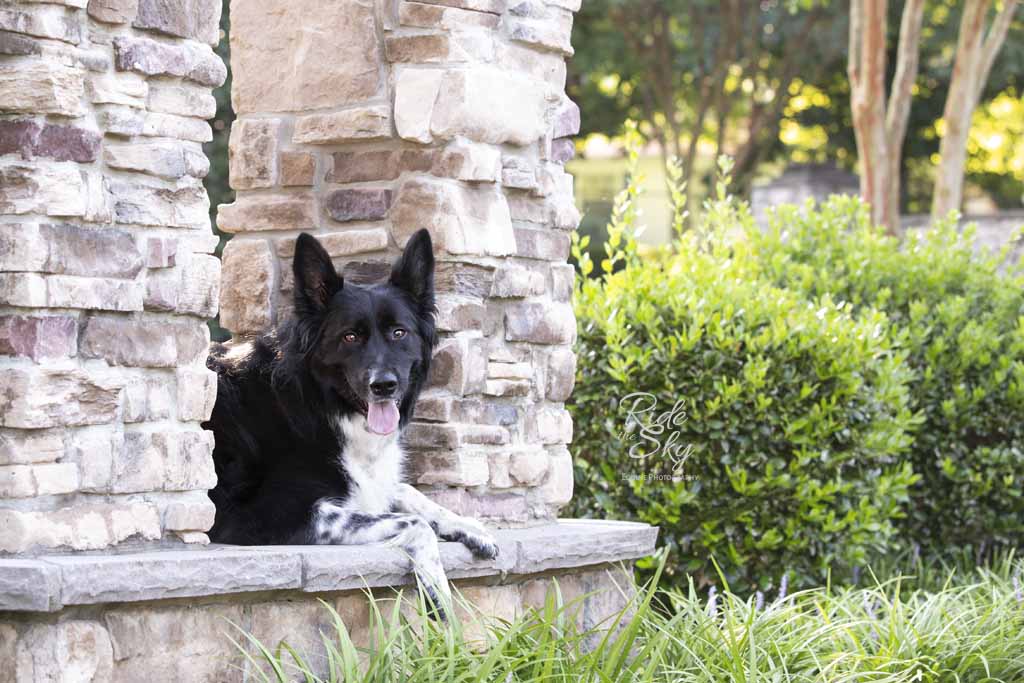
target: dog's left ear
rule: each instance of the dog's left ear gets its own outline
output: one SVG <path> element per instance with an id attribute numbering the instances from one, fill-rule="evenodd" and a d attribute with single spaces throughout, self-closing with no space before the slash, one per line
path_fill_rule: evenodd
<path id="1" fill-rule="evenodd" d="M 408 241 L 401 256 L 393 266 L 389 281 L 393 285 L 408 293 L 423 312 L 434 312 L 434 259 L 430 234 L 426 229 L 420 229 Z"/>

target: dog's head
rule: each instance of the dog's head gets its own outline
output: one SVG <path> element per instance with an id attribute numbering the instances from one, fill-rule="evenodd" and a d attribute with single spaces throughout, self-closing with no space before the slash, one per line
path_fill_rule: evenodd
<path id="1" fill-rule="evenodd" d="M 299 326 L 310 332 L 306 357 L 311 375 L 331 402 L 336 402 L 341 409 L 366 414 L 368 430 L 380 434 L 392 433 L 408 420 L 429 368 L 432 350 L 436 343 L 434 285 L 434 260 L 430 235 L 426 230 L 420 230 L 411 237 L 386 282 L 372 285 L 345 284 L 335 269 L 328 254 L 316 239 L 304 233 L 297 238 L 293 266 L 295 281 L 295 315 Z"/>

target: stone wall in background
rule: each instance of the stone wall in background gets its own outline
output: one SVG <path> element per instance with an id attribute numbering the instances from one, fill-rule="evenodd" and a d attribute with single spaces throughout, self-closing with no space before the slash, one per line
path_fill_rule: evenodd
<path id="1" fill-rule="evenodd" d="M 232 98 L 237 118 L 231 133 L 230 173 L 237 200 L 219 209 L 218 227 L 234 235 L 224 252 L 220 323 L 238 336 L 257 332 L 288 315 L 293 287 L 290 265 L 296 234 L 306 230 L 321 240 L 349 283 L 383 278 L 410 234 L 424 226 L 433 234 L 437 258 L 438 326 L 442 333 L 430 384 L 406 433 L 412 479 L 440 502 L 460 512 L 507 523 L 523 523 L 553 517 L 572 495 L 571 419 L 563 404 L 573 388 L 575 323 L 570 302 L 574 270 L 567 263 L 571 232 L 580 220 L 573 202 L 572 179 L 561 166 L 573 153 L 580 111 L 565 95 L 565 58 L 573 53 L 569 37 L 579 0 L 235 0 L 231 7 Z"/>
<path id="2" fill-rule="evenodd" d="M 208 200 L 201 181 L 209 166 L 200 145 L 211 138 L 207 120 L 216 106 L 210 90 L 225 80 L 225 66 L 209 47 L 217 41 L 221 0 L 47 0 L 0 5 L 0 553 L 61 549 L 88 550 L 141 541 L 204 542 L 214 513 L 205 491 L 214 484 L 211 435 L 198 427 L 215 402 L 216 379 L 204 366 L 208 336 L 206 320 L 218 310 L 220 263 L 211 253 L 216 244 L 208 219 Z"/>

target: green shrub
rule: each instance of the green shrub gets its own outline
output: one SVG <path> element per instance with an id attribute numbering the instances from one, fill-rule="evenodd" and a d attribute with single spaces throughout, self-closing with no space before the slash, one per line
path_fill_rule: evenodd
<path id="1" fill-rule="evenodd" d="M 1006 264 L 1005 255 L 983 255 L 975 252 L 972 229 L 959 236 L 954 222 L 945 222 L 900 241 L 871 226 L 866 209 L 854 199 L 835 198 L 817 209 L 786 207 L 776 212 L 766 233 L 751 233 L 753 249 L 765 279 L 810 298 L 824 296 L 851 303 L 855 314 L 874 316 L 877 309 L 888 317 L 891 335 L 905 351 L 912 374 L 910 385 L 912 408 L 922 419 L 908 456 L 920 480 L 911 490 L 911 503 L 900 528 L 906 544 L 920 543 L 928 551 L 946 553 L 967 546 L 1020 545 L 1024 538 L 1024 278 L 1019 264 Z"/>
<path id="2" fill-rule="evenodd" d="M 814 302 L 758 279 L 757 254 L 740 237 L 752 230 L 750 218 L 720 191 L 719 200 L 709 206 L 702 230 L 681 235 L 675 253 L 639 258 L 630 239 L 635 191 L 626 190 L 617 205 L 601 279 L 583 279 L 575 297 L 579 327 L 577 384 L 569 407 L 575 420 L 576 489 L 573 513 L 584 516 L 638 519 L 661 527 L 661 539 L 677 562 L 667 574 L 679 582 L 687 571 L 702 581 L 715 581 L 714 557 L 734 590 L 742 592 L 777 585 L 785 572 L 792 586 L 808 586 L 824 581 L 830 569 L 862 565 L 872 553 L 889 549 L 914 475 L 904 461 L 914 420 L 907 392 L 909 373 L 905 353 L 893 347 L 885 315 L 871 311 L 852 318 L 847 307 L 826 297 Z M 657 407 L 639 418 L 650 428 L 645 432 L 628 416 L 652 402 Z M 591 270 L 589 261 L 576 243 L 584 272 Z M 670 415 L 660 429 L 655 416 Z M 651 396 L 638 405 L 636 392 Z"/>

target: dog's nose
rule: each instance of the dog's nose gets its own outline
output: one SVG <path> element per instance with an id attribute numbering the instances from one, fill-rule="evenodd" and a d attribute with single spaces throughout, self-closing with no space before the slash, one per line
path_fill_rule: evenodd
<path id="1" fill-rule="evenodd" d="M 369 384 L 371 392 L 375 397 L 382 398 L 388 398 L 394 395 L 398 387 L 397 376 L 391 372 L 383 372 L 373 375 Z"/>

